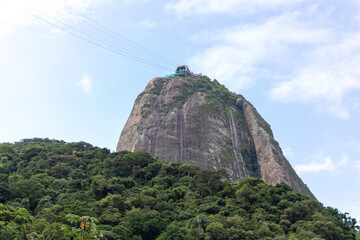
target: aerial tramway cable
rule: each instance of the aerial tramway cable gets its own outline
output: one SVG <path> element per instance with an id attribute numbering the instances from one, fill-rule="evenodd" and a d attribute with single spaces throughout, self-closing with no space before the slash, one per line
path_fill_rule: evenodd
<path id="1" fill-rule="evenodd" d="M 118 51 L 133 58 L 139 59 L 139 60 L 150 63 L 158 65 L 160 65 L 142 58 L 135 55 L 119 48 L 111 45 L 88 34 L 83 32 L 84 31 L 78 30 L 78 29 L 67 24 L 56 18 L 43 13 L 43 15 L 47 16 L 47 17 L 52 19 L 57 22 L 70 29 L 87 37 L 88 38 L 92 39 L 92 40 L 97 42 L 110 48 L 116 51 Z"/>
<path id="2" fill-rule="evenodd" d="M 103 33 L 109 36 L 118 41 L 128 45 L 146 54 L 163 62 L 172 65 L 177 65 L 176 63 L 156 53 L 149 50 L 134 42 L 115 32 L 101 24 L 84 15 L 79 13 L 73 9 L 71 7 L 70 9 L 73 13 L 78 15 L 80 16 L 87 21 L 89 25 L 97 29 Z"/>
<path id="3" fill-rule="evenodd" d="M 103 41 L 95 38 L 75 28 L 68 25 L 53 17 L 49 16 L 48 17 L 53 19 L 73 31 L 70 31 L 64 28 L 37 15 L 27 12 L 30 15 L 46 23 L 64 31 L 65 32 L 85 41 L 97 46 L 114 53 L 128 58 L 148 65 L 167 70 L 174 71 L 164 66 L 161 64 L 155 63 L 137 56 L 128 52 L 118 48 L 110 45 Z M 47 14 L 42 14 L 45 15 Z"/>

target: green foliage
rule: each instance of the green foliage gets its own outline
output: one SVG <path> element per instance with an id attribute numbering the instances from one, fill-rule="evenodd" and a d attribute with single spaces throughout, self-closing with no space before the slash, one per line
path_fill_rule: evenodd
<path id="1" fill-rule="evenodd" d="M 180 227 L 176 224 L 169 224 L 167 227 L 166 231 L 161 234 L 156 240 L 182 240 L 183 238 L 183 236 L 181 232 L 180 231 Z"/>
<path id="2" fill-rule="evenodd" d="M 151 93 L 152 93 L 156 95 L 160 95 L 160 93 L 162 89 L 163 85 L 163 81 L 161 81 L 158 79 L 152 82 L 153 84 L 151 91 Z"/>
<path id="3" fill-rule="evenodd" d="M 0 239 L 37 239 L 41 240 L 50 239 L 65 239 L 63 233 L 60 228 L 61 224 L 59 223 L 50 223 L 43 219 L 36 219 L 24 208 L 17 207 L 15 208 L 11 206 L 7 205 L 0 204 Z"/>
<path id="4" fill-rule="evenodd" d="M 96 218 L 87 216 L 79 216 L 71 214 L 66 215 L 67 220 L 68 218 L 69 223 L 74 225 L 77 227 L 71 227 L 65 224 L 62 228 L 66 235 L 71 236 L 72 239 L 77 240 L 99 239 L 103 236 L 102 231 L 97 228 L 96 224 L 98 220 Z"/>
<path id="5" fill-rule="evenodd" d="M 210 221 L 205 214 L 201 214 L 195 217 L 196 218 L 191 218 L 189 221 L 187 226 L 191 226 L 192 225 L 196 227 L 198 231 L 198 234 L 202 234 L 200 233 L 204 232 L 204 228 Z"/>
<path id="6" fill-rule="evenodd" d="M 348 215 L 330 207 L 324 208 L 321 203 L 311 200 L 306 196 L 295 192 L 287 185 L 283 183 L 268 187 L 261 179 L 255 178 L 242 179 L 238 182 L 227 182 L 225 171 L 200 170 L 198 166 L 192 163 L 168 163 L 158 161 L 145 152 L 132 153 L 127 151 L 112 153 L 107 149 L 95 147 L 85 142 L 74 143 L 45 139 L 27 139 L 13 144 L 5 143 L 0 145 L 0 239 L 67 239 L 71 236 L 78 239 L 113 239 L 164 240 L 227 239 L 231 240 L 246 239 L 351 239 L 359 238 L 356 221 Z M 252 152 L 244 152 L 243 156 L 253 162 Z M 69 218 L 71 223 L 63 228 Z"/>
<path id="7" fill-rule="evenodd" d="M 231 106 L 237 108 L 236 104 L 236 100 L 240 98 L 240 99 L 244 99 L 242 95 L 234 93 L 230 91 L 223 85 L 221 85 L 215 78 L 212 82 L 208 77 L 204 76 L 195 78 L 191 77 L 187 77 L 186 80 L 190 81 L 194 86 L 192 89 L 187 90 L 187 95 L 191 95 L 195 90 L 200 92 L 205 93 L 205 99 L 208 106 L 214 107 L 213 111 L 214 110 L 220 110 L 222 105 L 227 106 Z"/>

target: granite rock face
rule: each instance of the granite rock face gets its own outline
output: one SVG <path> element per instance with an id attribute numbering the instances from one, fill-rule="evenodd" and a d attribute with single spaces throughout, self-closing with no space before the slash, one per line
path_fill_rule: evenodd
<path id="1" fill-rule="evenodd" d="M 315 198 L 308 188 L 297 175 L 282 153 L 281 149 L 274 138 L 270 127 L 251 104 L 240 95 L 230 92 L 215 80 L 213 81 L 206 77 L 169 77 L 167 78 L 154 78 L 147 85 L 145 89 L 136 99 L 131 113 L 124 127 L 117 145 L 117 151 L 125 150 L 132 151 L 146 151 L 163 161 L 176 162 L 188 161 L 196 163 L 203 169 L 225 169 L 232 179 L 251 177 L 260 177 L 268 184 L 276 184 L 282 182 L 290 185 L 297 191 Z"/>

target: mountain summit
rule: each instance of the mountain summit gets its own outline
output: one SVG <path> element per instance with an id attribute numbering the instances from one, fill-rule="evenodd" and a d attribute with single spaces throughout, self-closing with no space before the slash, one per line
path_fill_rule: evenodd
<path id="1" fill-rule="evenodd" d="M 215 80 L 211 81 L 207 76 L 189 74 L 190 76 L 177 75 L 152 79 L 147 85 L 145 89 L 136 99 L 131 113 L 124 127 L 117 145 L 117 151 L 125 150 L 134 151 L 146 151 L 162 160 L 172 162 L 180 162 L 187 161 L 196 163 L 203 169 L 225 169 L 232 179 L 251 177 L 260 177 L 268 184 L 275 184 L 283 182 L 291 186 L 298 192 L 309 196 L 314 199 L 316 198 L 298 176 L 284 156 L 281 149 L 275 140 L 269 124 L 263 119 L 252 105 L 242 96 L 231 92 Z"/>

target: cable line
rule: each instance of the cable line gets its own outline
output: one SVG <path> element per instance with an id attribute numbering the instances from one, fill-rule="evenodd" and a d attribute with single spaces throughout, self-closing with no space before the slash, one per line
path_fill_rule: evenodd
<path id="1" fill-rule="evenodd" d="M 91 39 L 92 37 L 87 34 L 75 29 L 75 33 L 66 29 L 43 18 L 39 16 L 33 14 L 29 12 L 26 12 L 30 15 L 46 23 L 64 31 L 65 32 L 70 34 L 78 38 L 97 46 L 114 53 L 128 58 L 145 64 L 159 68 L 166 70 L 173 71 L 173 70 L 155 63 L 145 60 L 125 51 L 122 50 L 112 46 L 102 41 L 95 38 L 95 41 L 92 40 Z M 89 38 L 86 38 L 76 33 L 77 32 Z M 52 18 L 61 23 L 61 21 L 54 19 L 56 18 L 50 17 Z M 74 30 L 74 28 L 68 26 L 69 28 Z M 101 44 L 97 43 L 96 40 L 97 41 L 103 44 Z M 68 24 L 63 24 L 66 25 Z"/>
<path id="2" fill-rule="evenodd" d="M 160 67 L 165 68 L 160 64 L 158 64 L 142 58 L 130 53 L 127 51 L 120 49 L 109 44 L 103 41 L 89 35 L 80 30 L 77 29 L 61 21 L 42 12 L 42 15 L 44 15 L 48 17 L 49 18 L 51 18 L 61 24 L 69 28 L 69 29 L 81 34 L 100 43 L 108 48 L 110 48 L 117 52 L 121 52 L 125 57 L 125 55 L 130 58 L 135 59 L 135 58 L 144 63 L 150 63 L 151 65 L 162 66 Z M 57 27 L 58 27 L 58 25 L 54 25 Z M 65 30 L 68 32 L 71 32 L 67 30 Z M 166 68 L 166 69 L 170 70 L 167 68 Z"/>
<path id="3" fill-rule="evenodd" d="M 99 39 L 89 35 L 90 34 L 84 33 L 84 32 L 61 21 L 54 17 L 52 17 L 44 13 L 41 13 L 44 15 L 67 27 L 71 30 L 75 30 L 74 31 L 83 35 L 100 43 L 104 45 L 117 51 L 122 52 L 122 53 L 130 56 L 141 60 L 143 61 L 150 62 L 150 63 L 152 62 L 147 60 L 130 53 L 127 51 L 120 49 L 109 44 Z"/>
<path id="4" fill-rule="evenodd" d="M 115 32 L 101 24 L 89 18 L 84 15 L 79 13 L 73 9 L 71 8 L 70 8 L 72 12 L 80 16 L 88 21 L 88 24 L 102 32 L 106 34 L 119 41 L 129 45 L 134 48 L 145 53 L 146 54 L 171 65 L 176 65 L 178 64 L 158 54 L 151 51 L 132 41 Z"/>

